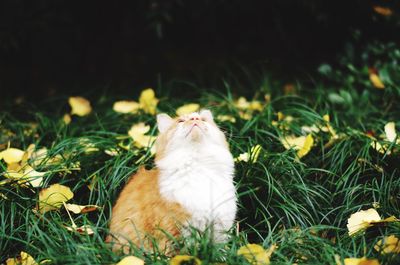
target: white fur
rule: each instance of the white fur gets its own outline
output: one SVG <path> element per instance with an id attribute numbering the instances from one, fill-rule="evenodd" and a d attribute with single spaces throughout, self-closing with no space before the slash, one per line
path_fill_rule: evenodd
<path id="1" fill-rule="evenodd" d="M 225 238 L 225 231 L 229 230 L 232 226 L 235 218 L 237 208 L 236 203 L 236 194 L 233 182 L 234 164 L 232 156 L 224 142 L 224 137 L 221 131 L 213 125 L 206 121 L 202 121 L 200 128 L 192 128 L 186 124 L 179 124 L 177 129 L 172 136 L 172 138 L 168 144 L 166 154 L 162 159 L 157 161 L 157 165 L 160 171 L 160 192 L 167 200 L 179 202 L 189 212 L 192 217 L 188 224 L 198 229 L 203 230 L 210 225 L 212 225 L 216 241 L 223 241 Z M 200 138 L 192 138 L 188 135 L 189 129 L 199 130 Z M 188 115 L 187 119 L 199 114 Z M 208 112 L 204 113 L 208 116 Z"/>

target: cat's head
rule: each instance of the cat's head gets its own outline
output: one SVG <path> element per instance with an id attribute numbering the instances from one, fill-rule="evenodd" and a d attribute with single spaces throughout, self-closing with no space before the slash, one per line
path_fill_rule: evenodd
<path id="1" fill-rule="evenodd" d="M 159 133 L 156 143 L 156 159 L 165 156 L 168 152 L 176 149 L 183 148 L 198 144 L 203 145 L 217 145 L 228 149 L 228 145 L 224 134 L 217 126 L 214 121 L 211 111 L 207 110 L 202 110 L 199 112 L 195 112 L 190 114 L 172 118 L 166 114 L 161 114 L 157 115 L 157 122 Z"/>

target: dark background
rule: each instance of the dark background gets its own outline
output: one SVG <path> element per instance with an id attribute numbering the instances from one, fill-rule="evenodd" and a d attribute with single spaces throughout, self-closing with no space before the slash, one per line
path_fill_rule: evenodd
<path id="1" fill-rule="evenodd" d="M 375 40 L 389 40 L 398 42 L 400 34 L 397 16 L 399 2 L 394 0 L 381 1 L 359 0 L 340 1 L 294 0 L 256 0 L 252 1 L 236 0 L 200 0 L 196 1 L 172 0 L 100 1 L 72 1 L 60 0 L 44 1 L 0 0 L 0 90 L 4 98 L 24 95 L 33 99 L 63 93 L 79 93 L 90 90 L 105 90 L 117 93 L 134 93 L 148 86 L 157 86 L 158 82 L 174 79 L 190 80 L 212 86 L 228 71 L 235 73 L 236 69 L 245 67 L 251 69 L 262 67 L 283 78 L 289 80 L 310 74 L 323 62 L 334 61 L 338 53 L 342 51 L 346 43 L 357 39 L 359 45 Z M 374 6 L 390 7 L 395 13 L 391 16 L 384 16 L 374 12 Z"/>

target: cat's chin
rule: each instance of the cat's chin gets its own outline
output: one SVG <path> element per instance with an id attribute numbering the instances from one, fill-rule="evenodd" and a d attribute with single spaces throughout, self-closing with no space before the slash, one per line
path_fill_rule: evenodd
<path id="1" fill-rule="evenodd" d="M 188 135 L 188 138 L 192 141 L 197 142 L 201 141 L 204 135 L 204 134 L 201 129 L 197 126 L 193 126 Z"/>

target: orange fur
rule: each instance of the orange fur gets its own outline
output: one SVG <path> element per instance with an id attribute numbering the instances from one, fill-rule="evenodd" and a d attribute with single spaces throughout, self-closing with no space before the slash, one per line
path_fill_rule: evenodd
<path id="1" fill-rule="evenodd" d="M 171 246 L 167 236 L 179 237 L 181 225 L 186 225 L 191 216 L 178 202 L 168 201 L 161 196 L 159 185 L 159 172 L 157 169 L 147 170 L 143 167 L 134 175 L 130 179 L 120 194 L 115 205 L 112 210 L 112 216 L 110 224 L 110 233 L 105 241 L 113 243 L 113 252 L 122 249 L 126 254 L 129 250 L 129 241 L 136 245 L 150 250 L 153 246 L 149 238 L 156 240 L 159 247 L 165 251 L 171 251 Z M 177 128 L 179 118 L 175 118 L 171 126 L 164 132 L 159 134 L 156 143 L 156 155 L 155 160 L 158 161 L 165 157 L 168 140 Z M 212 126 L 217 126 L 212 122 Z M 193 123 L 188 120 L 187 123 Z M 226 146 L 227 144 L 224 138 Z"/>
<path id="2" fill-rule="evenodd" d="M 157 240 L 158 246 L 162 249 L 168 249 L 168 234 L 176 237 L 180 235 L 179 229 L 179 225 L 185 222 L 188 217 L 187 212 L 178 204 L 173 202 L 169 202 L 161 198 L 158 187 L 158 170 L 152 170 L 148 171 L 142 168 L 132 177 L 122 191 L 113 209 L 110 230 L 111 234 L 107 238 L 106 242 L 114 242 L 113 250 L 117 252 L 122 246 L 125 253 L 130 248 L 126 245 L 130 239 L 134 244 L 148 248 L 152 248 L 151 238 Z"/>

